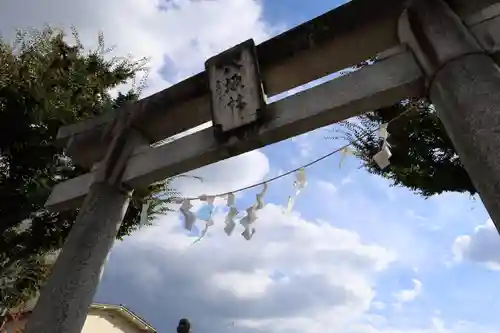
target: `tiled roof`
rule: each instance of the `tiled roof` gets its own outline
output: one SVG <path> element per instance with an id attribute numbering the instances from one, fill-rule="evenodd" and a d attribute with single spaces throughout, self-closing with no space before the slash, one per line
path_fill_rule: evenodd
<path id="1" fill-rule="evenodd" d="M 125 319 L 144 330 L 144 332 L 156 333 L 156 330 L 145 320 L 123 305 L 118 305 L 98 303 L 93 303 L 89 309 L 100 310 L 113 311 L 117 313 Z"/>
<path id="2" fill-rule="evenodd" d="M 90 310 L 112 311 L 120 316 L 140 329 L 141 331 L 151 333 L 157 333 L 157 331 L 145 320 L 123 305 L 118 305 L 98 303 L 94 303 L 90 306 Z M 32 308 L 23 311 L 17 312 L 15 315 L 18 320 L 30 314 L 32 309 Z M 9 316 L 8 321 L 14 319 Z"/>

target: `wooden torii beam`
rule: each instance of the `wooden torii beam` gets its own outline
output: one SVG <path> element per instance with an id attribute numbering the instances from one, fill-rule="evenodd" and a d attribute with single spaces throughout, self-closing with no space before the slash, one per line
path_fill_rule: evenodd
<path id="1" fill-rule="evenodd" d="M 408 50 L 400 49 L 389 57 L 372 65 L 268 105 L 263 111 L 268 121 L 253 132 L 244 140 L 234 139 L 221 143 L 215 138 L 212 127 L 192 134 L 167 144 L 153 148 L 138 147 L 129 160 L 122 180 L 131 187 L 143 186 L 159 180 L 185 172 L 283 140 L 293 136 L 343 120 L 375 108 L 391 105 L 410 96 L 420 96 L 423 92 L 423 76 L 412 54 Z M 78 177 L 59 184 L 54 188 L 46 204 L 49 209 L 58 210 L 78 207 L 89 190 L 97 171 L 93 171 Z"/>
<path id="2" fill-rule="evenodd" d="M 354 0 L 345 5 L 257 46 L 248 41 L 208 60 L 205 72 L 115 112 L 84 122 L 61 128 L 58 137 L 73 161 L 87 167 L 98 165 L 94 171 L 55 186 L 47 202 L 49 209 L 60 210 L 76 207 L 83 202 L 82 208 L 26 328 L 26 332 L 76 333 L 80 331 L 98 284 L 101 270 L 126 210 L 132 189 L 233 156 L 381 107 L 390 105 L 410 96 L 430 95 L 494 222 L 500 222 L 500 152 L 500 144 L 496 138 L 496 121 L 500 113 L 494 106 L 500 106 L 500 71 L 493 60 L 499 50 L 500 4 L 492 0 L 465 1 L 461 0 L 417 0 L 405 9 L 406 0 Z M 268 105 L 265 98 L 353 65 L 378 54 L 380 59 L 372 65 Z M 214 126 L 162 146 L 151 148 L 151 144 L 208 121 Z"/>
<path id="3" fill-rule="evenodd" d="M 257 46 L 256 51 L 258 56 L 262 79 L 267 96 L 272 96 L 346 68 L 365 60 L 379 53 L 398 46 L 400 42 L 397 33 L 397 22 L 407 0 L 385 0 L 381 1 L 353 0 L 312 20 L 300 25 Z M 136 107 L 144 111 L 134 120 L 134 126 L 152 142 L 158 141 L 190 129 L 211 120 L 207 74 L 203 72 L 140 101 Z M 67 155 L 80 165 L 90 167 L 96 162 L 103 159 L 109 142 L 102 142 L 102 132 L 106 125 L 115 118 L 117 110 L 87 121 L 63 127 L 57 135 L 61 144 L 67 144 Z M 476 25 L 490 18 L 492 10 L 481 12 L 498 0 L 449 0 L 450 5 L 464 20 L 468 20 Z M 482 34 L 488 46 L 491 39 L 498 40 L 498 34 L 492 34 L 488 28 Z"/>
<path id="4" fill-rule="evenodd" d="M 416 96 L 424 93 L 411 80 L 419 81 L 412 70 L 414 66 L 402 63 L 403 56 L 395 57 L 398 53 L 407 53 L 390 31 L 394 30 L 402 1 L 391 0 L 387 3 L 398 10 L 383 11 L 386 16 L 377 16 L 377 20 L 372 22 L 374 16 L 367 16 L 363 27 L 353 26 L 353 20 L 348 20 L 358 11 L 358 20 L 380 7 L 373 2 L 353 1 L 257 46 L 258 61 L 267 65 L 262 72 L 263 80 L 267 79 L 271 94 L 275 94 L 347 67 L 378 53 L 383 57 L 393 56 L 384 62 L 348 75 L 300 94 L 270 105 L 264 112 L 268 113 L 288 107 L 285 114 L 294 114 L 296 119 L 290 117 L 286 136 L 270 135 L 275 139 L 265 140 L 259 135 L 262 144 L 247 145 L 249 150 L 258 148 L 356 115 L 364 111 L 355 105 L 371 97 L 373 101 L 368 100 L 369 110 L 396 102 L 409 96 Z M 138 102 L 136 108 L 142 111 L 134 120 L 134 125 L 150 143 L 157 142 L 212 120 L 207 75 L 203 72 Z M 90 167 L 103 158 L 110 139 L 102 134 L 116 116 L 117 110 L 98 117 L 61 128 L 58 134 L 59 144 L 67 144 L 67 155 L 82 166 Z M 500 57 L 500 8 L 481 7 L 479 1 L 471 3 L 457 0 L 451 2 L 463 15 L 463 20 L 469 25 L 472 32 L 484 48 L 498 61 Z M 140 186 L 143 179 L 150 182 L 191 170 L 246 151 L 236 147 L 231 153 L 221 153 L 213 160 L 200 158 L 204 151 L 198 151 L 184 158 L 185 167 L 180 169 L 158 164 L 148 164 L 149 175 L 132 176 L 124 180 L 133 187 Z M 57 185 L 45 205 L 50 209 L 58 211 L 78 207 L 92 183 L 95 171 Z M 212 137 L 210 128 L 200 134 L 184 138 L 174 146 L 147 149 L 139 148 L 133 155 L 147 156 L 151 160 L 155 154 L 161 155 L 178 146 L 201 147 L 195 140 L 205 143 L 210 142 L 200 136 Z M 304 100 L 315 101 L 320 94 L 343 98 L 343 102 L 327 101 L 332 105 L 315 105 L 316 109 L 307 115 L 308 109 L 297 110 Z M 308 32 L 316 39 L 298 52 L 294 51 L 297 44 L 291 46 L 293 40 L 303 40 Z M 336 96 L 335 92 L 348 90 L 352 86 L 359 86 L 358 91 L 350 91 L 350 96 Z M 334 48 L 341 49 L 326 61 L 320 62 L 323 52 L 330 54 Z M 363 43 L 360 39 L 371 41 L 370 47 L 357 48 L 355 43 Z M 377 87 L 365 78 L 377 76 L 380 81 Z M 330 39 L 316 32 L 323 32 L 319 27 L 330 30 Z M 271 131 L 283 132 L 283 128 L 269 126 Z M 339 46 L 345 40 L 353 41 L 343 48 Z M 277 65 L 269 59 L 280 59 L 284 62 Z M 386 100 L 380 101 L 379 97 L 383 91 Z M 329 115 L 321 118 L 315 113 L 324 113 Z M 493 0 L 484 1 L 483 6 L 489 5 Z M 351 111 L 345 111 L 345 105 L 350 105 Z M 471 15 L 467 10 L 471 7 L 475 10 Z M 385 73 L 396 73 L 389 78 Z M 218 150 L 223 151 L 227 147 L 221 146 Z M 333 26 L 331 22 L 340 22 Z M 392 92 L 389 97 L 387 89 Z"/>

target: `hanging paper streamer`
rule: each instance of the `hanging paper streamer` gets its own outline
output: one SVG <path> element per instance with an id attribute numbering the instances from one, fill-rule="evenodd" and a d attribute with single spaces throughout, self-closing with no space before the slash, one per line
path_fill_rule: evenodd
<path id="1" fill-rule="evenodd" d="M 148 222 L 148 212 L 150 205 L 150 200 L 147 200 L 144 204 L 143 202 L 142 209 L 140 215 L 140 226 L 143 226 L 147 224 Z"/>
<path id="2" fill-rule="evenodd" d="M 388 128 L 388 123 L 385 123 L 381 125 L 379 129 L 379 137 L 383 139 L 384 140 L 384 144 L 387 140 L 389 135 L 387 128 Z"/>
<path id="3" fill-rule="evenodd" d="M 249 241 L 252 238 L 256 231 L 255 228 L 252 228 L 250 231 L 250 228 L 245 228 L 241 235 L 247 240 Z"/>
<path id="4" fill-rule="evenodd" d="M 199 200 L 206 202 L 206 205 L 201 208 L 197 213 L 197 217 L 202 220 L 207 221 L 209 221 L 212 217 L 214 209 L 214 204 L 215 196 L 200 195 Z"/>
<path id="5" fill-rule="evenodd" d="M 195 199 L 187 199 L 175 198 L 170 202 L 181 204 L 180 210 L 184 217 L 184 227 L 191 232 L 197 217 L 191 210 L 191 200 L 200 200 L 207 203 L 202 209 L 198 211 L 198 217 L 206 222 L 203 230 L 193 244 L 201 240 L 207 233 L 209 228 L 214 225 L 213 214 L 215 209 L 214 204 L 216 197 L 222 197 L 226 196 L 226 202 L 228 210 L 225 220 L 225 225 L 224 230 L 229 237 L 235 228 L 239 212 L 235 205 L 235 197 L 234 193 L 227 193 L 226 195 L 222 195 L 213 196 L 203 195 Z M 314 161 L 299 169 L 295 173 L 295 180 L 293 184 L 295 194 L 288 197 L 287 207 L 284 211 L 285 214 L 291 214 L 298 196 L 307 184 L 305 172 L 304 168 L 324 159 L 329 156 L 337 152 L 341 152 L 341 157 L 339 163 L 340 168 L 347 155 L 356 155 L 356 151 L 349 145 L 340 149 L 330 153 Z M 246 209 L 246 214 L 243 218 L 239 219 L 239 223 L 243 226 L 244 230 L 241 234 L 245 239 L 250 240 L 256 231 L 253 225 L 257 218 L 256 212 L 264 208 L 264 203 L 263 198 L 267 190 L 268 184 L 263 182 L 263 189 L 256 195 L 256 199 L 252 206 Z M 378 134 L 382 142 L 381 150 L 372 157 L 379 168 L 384 169 L 390 165 L 390 159 L 392 155 L 390 149 L 390 145 L 387 140 L 390 135 L 388 131 L 388 122 L 380 126 L 378 130 Z M 150 207 L 148 202 L 143 205 L 141 213 L 141 224 L 147 223 L 147 213 Z M 257 184 L 235 191 L 237 192 L 258 186 Z M 281 176 L 271 179 L 274 180 L 290 174 L 290 171 Z"/>
<path id="6" fill-rule="evenodd" d="M 387 130 L 388 123 L 387 125 L 387 123 L 380 125 L 379 133 L 379 137 L 384 140 L 383 141 L 382 146 L 380 151 L 373 156 L 373 158 L 378 167 L 383 170 L 384 169 L 390 165 L 390 161 L 389 160 L 392 155 L 389 144 L 387 141 L 389 134 Z"/>
<path id="7" fill-rule="evenodd" d="M 185 199 L 177 197 L 171 199 L 172 203 L 177 204 L 182 204 L 185 200 Z"/>
<path id="8" fill-rule="evenodd" d="M 201 220 L 206 221 L 210 220 L 212 217 L 213 212 L 214 210 L 214 206 L 212 205 L 206 205 L 202 207 L 196 212 L 196 217 Z"/>
<path id="9" fill-rule="evenodd" d="M 235 204 L 235 195 L 233 193 L 229 193 L 227 196 L 227 206 L 230 207 L 234 206 Z"/>
<path id="10" fill-rule="evenodd" d="M 255 205 L 250 206 L 252 207 L 247 208 L 246 213 L 248 214 L 240 220 L 240 224 L 244 227 L 245 230 L 241 234 L 245 239 L 250 240 L 255 232 L 255 229 L 249 227 L 254 223 L 257 218 L 256 213 L 256 209 Z"/>
<path id="11" fill-rule="evenodd" d="M 307 183 L 304 168 L 300 168 L 295 174 L 296 179 L 293 184 L 294 189 L 295 187 L 295 192 L 294 196 L 289 196 L 287 207 L 285 212 L 286 214 L 290 214 L 292 210 L 295 203 L 295 201 L 297 197 L 301 191 L 306 185 Z"/>
<path id="12" fill-rule="evenodd" d="M 256 202 L 254 206 L 256 210 L 259 210 L 263 208 L 264 207 L 263 196 L 264 196 L 266 192 L 268 187 L 267 183 L 265 183 L 264 182 L 262 191 L 258 194 L 256 196 Z"/>
<path id="13" fill-rule="evenodd" d="M 247 210 L 247 216 L 242 219 L 241 223 L 245 228 L 241 235 L 247 240 L 250 240 L 255 232 L 255 228 L 250 229 L 250 225 L 254 223 L 257 219 L 256 212 L 257 210 L 261 210 L 264 206 L 263 197 L 265 195 L 268 185 L 264 182 L 262 191 L 256 195 L 256 201 L 252 207 Z"/>
<path id="14" fill-rule="evenodd" d="M 246 211 L 247 215 L 240 220 L 240 224 L 244 227 L 246 228 L 250 226 L 253 222 L 254 223 L 257 218 L 256 214 L 256 210 L 254 206 L 252 206 L 246 209 Z"/>
<path id="15" fill-rule="evenodd" d="M 354 155 L 354 150 L 352 148 L 348 147 L 345 147 L 340 150 L 341 155 L 339 163 L 339 168 L 341 168 L 342 164 L 347 156 L 348 155 Z"/>
<path id="16" fill-rule="evenodd" d="M 303 168 L 301 168 L 295 173 L 296 179 L 294 182 L 294 187 L 301 189 L 303 189 L 306 185 L 307 181 L 306 180 L 305 169 Z"/>
<path id="17" fill-rule="evenodd" d="M 214 203 L 215 197 L 216 196 L 201 195 L 199 198 L 199 200 L 207 202 L 208 205 L 209 203 L 209 205 Z"/>
<path id="18" fill-rule="evenodd" d="M 227 196 L 227 206 L 229 210 L 226 216 L 224 229 L 225 233 L 229 236 L 231 235 L 236 225 L 234 221 L 235 217 L 237 216 L 239 212 L 235 206 L 235 197 L 234 193 L 229 193 Z"/>
<path id="19" fill-rule="evenodd" d="M 205 221 L 205 226 L 198 238 L 191 244 L 194 244 L 198 242 L 204 237 L 205 237 L 208 231 L 209 227 L 213 226 L 214 224 L 212 217 L 213 219 L 213 213 L 215 208 L 213 202 L 214 204 L 215 197 L 213 196 L 209 196 L 203 195 L 199 197 L 199 199 L 208 203 L 197 212 L 197 217 L 201 220 Z"/>
<path id="20" fill-rule="evenodd" d="M 192 229 L 188 234 L 189 237 L 199 237 L 199 236 L 201 233 L 200 229 L 197 227 L 196 223 L 195 223 L 192 228 Z"/>
<path id="21" fill-rule="evenodd" d="M 234 229 L 236 225 L 236 224 L 234 221 L 235 218 L 238 213 L 238 211 L 236 207 L 230 207 L 229 211 L 226 217 L 225 223 L 226 225 L 224 229 L 224 230 L 228 236 L 230 236 Z"/>
<path id="22" fill-rule="evenodd" d="M 374 155 L 373 158 L 376 163 L 380 169 L 384 169 L 390 165 L 390 160 L 389 160 L 392 155 L 391 151 L 390 151 L 389 147 L 385 146 L 383 149 Z"/>
<path id="23" fill-rule="evenodd" d="M 200 235 L 192 244 L 194 244 L 198 242 L 207 234 L 209 227 L 213 226 L 214 224 L 213 220 L 211 219 L 210 219 L 206 222 L 205 226 Z"/>
<path id="24" fill-rule="evenodd" d="M 191 231 L 194 224 L 196 220 L 196 217 L 194 213 L 189 210 L 194 206 L 191 205 L 190 200 L 184 200 L 180 208 L 180 212 L 183 214 L 184 218 L 184 228 L 187 230 Z"/>

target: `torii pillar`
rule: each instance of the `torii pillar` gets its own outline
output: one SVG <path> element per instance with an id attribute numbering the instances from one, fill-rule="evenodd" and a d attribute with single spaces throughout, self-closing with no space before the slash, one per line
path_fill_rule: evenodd
<path id="1" fill-rule="evenodd" d="M 495 225 L 500 231 L 500 68 L 479 44 L 461 20 L 444 0 L 415 0 L 406 9 L 399 22 L 399 38 L 410 46 L 427 77 L 428 96 L 435 106 L 439 117 L 443 123 L 468 173 Z"/>
<path id="2" fill-rule="evenodd" d="M 124 188 L 121 179 L 127 161 L 130 155 L 136 147 L 148 143 L 141 135 L 131 128 L 130 124 L 134 115 L 131 107 L 120 114 L 108 133 L 113 139 L 104 160 L 99 166 L 97 175 L 81 208 L 76 221 L 69 234 L 64 246 L 53 267 L 51 276 L 42 290 L 41 294 L 25 328 L 25 333 L 76 333 L 81 331 L 87 316 L 88 308 L 91 303 L 99 283 L 103 267 L 129 205 L 132 189 Z"/>

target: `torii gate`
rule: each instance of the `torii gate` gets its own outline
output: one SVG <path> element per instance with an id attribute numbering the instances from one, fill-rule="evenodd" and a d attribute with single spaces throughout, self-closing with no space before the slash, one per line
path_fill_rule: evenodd
<path id="1" fill-rule="evenodd" d="M 122 110 L 59 129 L 58 139 L 67 144 L 67 153 L 75 163 L 92 168 L 92 172 L 56 185 L 46 204 L 49 209 L 62 210 L 84 204 L 26 327 L 26 333 L 79 333 L 99 282 L 100 273 L 129 203 L 129 196 L 134 187 L 144 185 L 224 159 L 378 108 L 391 105 L 408 97 L 429 96 L 448 132 L 492 219 L 500 230 L 500 69 L 495 62 L 500 43 L 500 0 L 413 0 L 354 0 L 349 3 L 257 46 L 250 40 L 208 60 L 205 71 Z M 277 102 L 267 104 L 264 96 L 277 94 L 353 65 L 378 54 L 379 62 Z M 211 120 L 214 127 L 191 134 L 172 143 L 153 148 L 151 144 Z"/>

